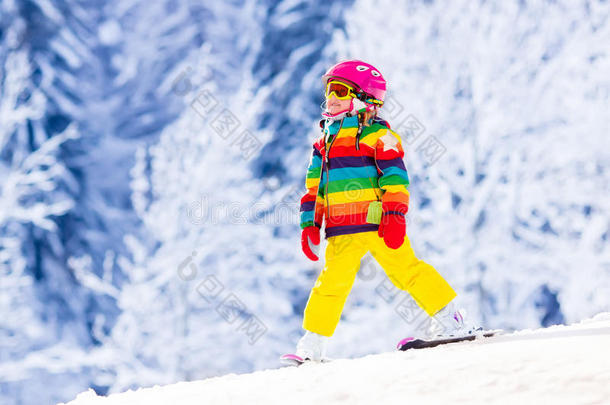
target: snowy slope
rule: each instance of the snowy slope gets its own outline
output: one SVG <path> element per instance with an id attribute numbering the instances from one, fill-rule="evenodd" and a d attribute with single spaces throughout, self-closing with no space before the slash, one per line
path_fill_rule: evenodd
<path id="1" fill-rule="evenodd" d="M 555 326 L 544 329 L 522 331 L 482 341 L 447 345 L 432 349 L 392 352 L 355 359 L 339 359 L 327 364 L 308 364 L 298 368 L 281 368 L 240 375 L 232 374 L 194 382 L 187 382 L 150 388 L 102 397 L 96 396 L 92 389 L 80 395 L 68 405 L 180 404 L 185 405 L 206 404 L 281 403 L 302 404 L 357 403 L 402 404 L 411 402 L 420 404 L 473 403 L 502 403 L 607 404 L 610 400 L 610 313 L 602 313 L 591 319 L 569 326 Z"/>

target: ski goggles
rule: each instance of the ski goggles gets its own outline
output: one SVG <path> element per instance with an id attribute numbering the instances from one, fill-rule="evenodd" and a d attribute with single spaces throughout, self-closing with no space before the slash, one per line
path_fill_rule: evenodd
<path id="1" fill-rule="evenodd" d="M 367 103 L 372 104 L 379 105 L 379 106 L 383 105 L 383 101 L 371 97 L 367 97 L 364 93 L 360 92 L 360 93 L 354 88 L 350 86 L 345 83 L 338 81 L 329 81 L 326 88 L 325 96 L 329 99 L 333 93 L 337 99 L 343 100 L 351 98 L 357 98 Z"/>
<path id="2" fill-rule="evenodd" d="M 354 88 L 342 82 L 330 80 L 326 87 L 325 96 L 329 99 L 333 93 L 337 99 L 343 100 L 351 98 L 356 96 L 356 92 Z"/>

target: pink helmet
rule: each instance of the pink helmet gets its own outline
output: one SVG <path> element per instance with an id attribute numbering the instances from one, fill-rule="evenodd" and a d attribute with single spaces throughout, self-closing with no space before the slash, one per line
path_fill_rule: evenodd
<path id="1" fill-rule="evenodd" d="M 349 60 L 338 63 L 330 68 L 322 77 L 322 79 L 325 87 L 328 80 L 334 78 L 346 80 L 354 84 L 360 90 L 365 93 L 366 97 L 362 97 L 362 102 L 367 96 L 383 102 L 386 91 L 386 81 L 378 70 L 372 65 L 360 60 Z"/>

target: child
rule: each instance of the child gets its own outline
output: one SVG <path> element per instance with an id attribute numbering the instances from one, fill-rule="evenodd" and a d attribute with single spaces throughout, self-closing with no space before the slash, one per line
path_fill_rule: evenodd
<path id="1" fill-rule="evenodd" d="M 328 337 L 332 336 L 338 323 L 346 300 L 360 266 L 360 260 L 369 251 L 382 267 L 394 285 L 403 290 L 408 291 L 422 309 L 445 329 L 444 335 L 459 335 L 473 333 L 472 329 L 465 326 L 463 317 L 452 302 L 457 294 L 432 266 L 416 258 L 406 235 L 405 217 L 409 205 L 408 176 L 403 159 L 404 154 L 399 135 L 391 129 L 387 122 L 377 117 L 386 93 L 386 81 L 374 66 L 359 60 L 349 60 L 332 66 L 322 78 L 325 88 L 326 110 L 320 123 L 323 133 L 314 143 L 306 178 L 307 192 L 301 199 L 302 250 L 310 260 L 319 260 L 315 250 L 320 244 L 320 230 L 324 218 L 327 243 L 324 267 L 311 291 L 304 313 L 303 327 L 307 333 L 298 341 L 296 355 L 304 359 L 319 361 L 324 359 Z M 428 338 L 436 333 L 431 331 Z"/>

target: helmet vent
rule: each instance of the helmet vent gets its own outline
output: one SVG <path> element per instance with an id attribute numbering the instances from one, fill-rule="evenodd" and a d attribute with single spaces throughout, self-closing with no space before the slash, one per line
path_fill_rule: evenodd
<path id="1" fill-rule="evenodd" d="M 367 66 L 359 65 L 356 68 L 357 70 L 363 72 L 361 71 L 365 71 L 369 69 L 368 68 Z"/>

